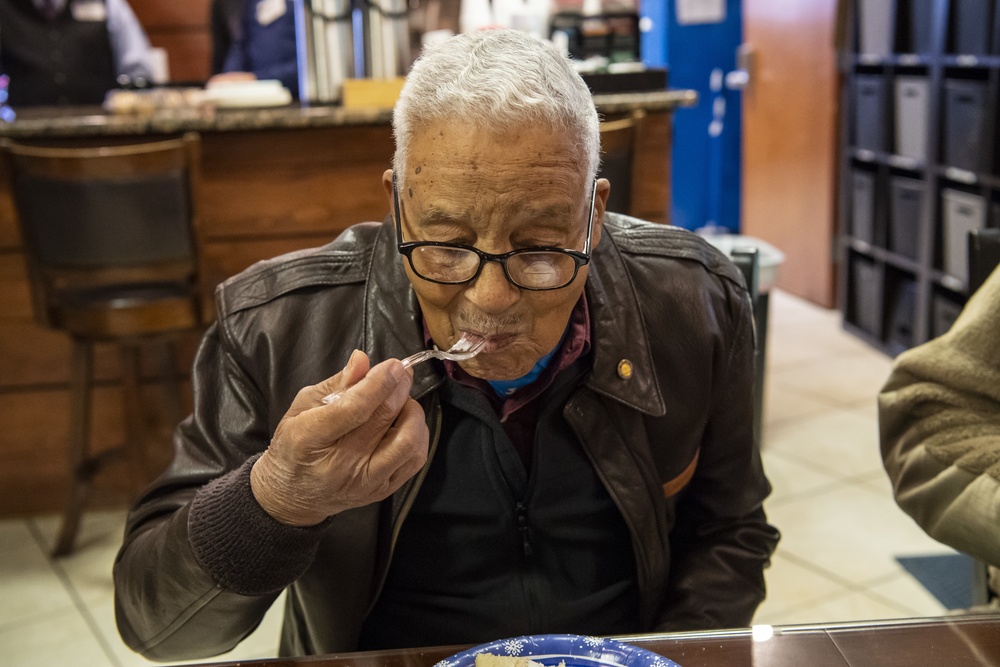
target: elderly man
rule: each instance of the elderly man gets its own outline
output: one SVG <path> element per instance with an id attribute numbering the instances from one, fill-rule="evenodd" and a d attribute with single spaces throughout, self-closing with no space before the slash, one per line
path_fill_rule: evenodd
<path id="1" fill-rule="evenodd" d="M 525 633 L 613 634 L 747 625 L 764 594 L 763 572 L 778 537 L 761 508 L 769 488 L 752 442 L 752 331 L 749 301 L 739 274 L 727 259 L 691 233 L 606 213 L 609 182 L 595 177 L 599 162 L 599 121 L 587 87 L 554 48 L 515 31 L 491 31 L 453 38 L 415 63 L 393 116 L 398 152 L 383 181 L 393 215 L 385 223 L 354 226 L 328 246 L 259 264 L 218 289 L 218 321 L 204 339 L 194 370 L 195 413 L 177 429 L 175 462 L 133 510 L 115 570 L 118 626 L 128 645 L 154 659 L 188 659 L 225 651 L 249 634 L 281 591 L 288 589 L 281 651 L 284 655 L 477 642 Z M 398 359 L 430 345 L 448 349 L 466 331 L 486 337 L 486 350 L 461 364 L 430 362 L 405 371 Z M 333 390 L 344 393 L 328 404 L 321 399 Z"/>

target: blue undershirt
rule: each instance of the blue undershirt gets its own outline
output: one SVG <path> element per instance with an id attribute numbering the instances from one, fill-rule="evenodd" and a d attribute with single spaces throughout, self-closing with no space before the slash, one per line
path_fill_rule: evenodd
<path id="1" fill-rule="evenodd" d="M 531 370 L 525 376 L 511 380 L 489 380 L 487 381 L 499 398 L 506 398 L 514 394 L 517 390 L 530 384 L 536 380 L 542 373 L 557 350 L 561 345 L 557 345 L 553 350 L 539 359 Z"/>

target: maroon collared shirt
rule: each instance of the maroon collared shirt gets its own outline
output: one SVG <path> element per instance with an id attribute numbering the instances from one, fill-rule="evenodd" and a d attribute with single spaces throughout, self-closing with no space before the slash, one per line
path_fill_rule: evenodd
<path id="1" fill-rule="evenodd" d="M 487 381 L 470 375 L 461 368 L 457 362 L 443 361 L 445 369 L 450 378 L 466 386 L 476 389 L 486 396 L 497 413 L 506 433 L 511 440 L 526 469 L 530 471 L 536 425 L 541 405 L 536 399 L 548 389 L 556 376 L 589 351 L 590 347 L 590 326 L 589 311 L 585 294 L 582 294 L 572 312 L 566 330 L 557 350 L 546 367 L 535 381 L 519 389 L 508 397 L 499 397 Z M 424 322 L 425 341 L 429 347 L 434 343 Z"/>

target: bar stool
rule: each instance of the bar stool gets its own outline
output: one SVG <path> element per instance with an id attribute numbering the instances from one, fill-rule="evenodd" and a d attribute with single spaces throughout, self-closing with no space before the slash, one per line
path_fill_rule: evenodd
<path id="1" fill-rule="evenodd" d="M 138 486 L 147 483 L 154 474 L 147 453 L 148 440 L 140 391 L 139 348 L 158 347 L 165 364 L 165 411 L 174 424 L 180 420 L 183 410 L 174 357 L 174 342 L 203 328 L 203 295 L 199 280 L 196 219 L 200 147 L 199 136 L 193 133 L 177 139 L 122 146 L 91 148 L 46 148 L 3 142 L 0 151 L 7 169 L 27 263 L 35 319 L 44 326 L 67 333 L 72 341 L 71 404 L 69 443 L 70 489 L 53 557 L 71 553 L 94 476 L 110 455 L 127 454 Z M 94 347 L 98 342 L 117 346 L 121 364 L 125 444 L 109 452 L 94 455 L 89 442 Z"/>
<path id="2" fill-rule="evenodd" d="M 637 110 L 623 118 L 605 121 L 600 124 L 601 155 L 601 167 L 598 175 L 608 179 L 612 185 L 607 204 L 608 211 L 630 215 L 632 206 L 633 163 L 639 127 L 645 115 L 645 111 Z"/>

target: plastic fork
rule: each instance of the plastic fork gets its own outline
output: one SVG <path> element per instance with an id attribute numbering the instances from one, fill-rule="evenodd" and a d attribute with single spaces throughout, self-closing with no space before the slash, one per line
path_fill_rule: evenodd
<path id="1" fill-rule="evenodd" d="M 437 349 L 425 350 L 415 353 L 405 358 L 401 362 L 404 368 L 409 368 L 430 359 L 437 359 L 459 361 L 470 359 L 483 350 L 487 340 L 481 336 L 467 332 L 463 332 L 459 339 L 447 350 L 442 351 Z M 338 399 L 347 389 L 341 389 L 329 394 L 322 399 L 322 403 L 329 404 Z"/>

